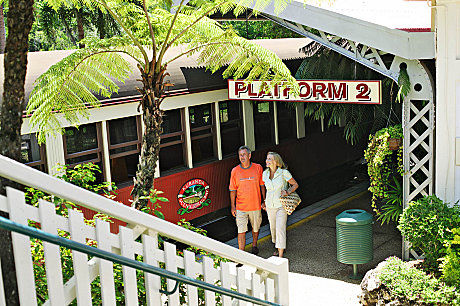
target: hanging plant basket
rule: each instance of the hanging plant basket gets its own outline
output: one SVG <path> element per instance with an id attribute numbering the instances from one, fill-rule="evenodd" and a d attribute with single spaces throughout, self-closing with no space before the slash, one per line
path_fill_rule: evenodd
<path id="1" fill-rule="evenodd" d="M 389 149 L 393 151 L 398 150 L 402 145 L 402 139 L 400 138 L 389 138 L 388 141 L 389 145 Z"/>

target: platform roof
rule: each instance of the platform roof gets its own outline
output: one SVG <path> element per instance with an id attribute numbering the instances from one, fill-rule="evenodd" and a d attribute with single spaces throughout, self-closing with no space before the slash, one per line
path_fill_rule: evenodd
<path id="1" fill-rule="evenodd" d="M 435 59 L 435 36 L 433 32 L 410 32 L 397 29 L 429 29 L 431 24 L 431 10 L 425 2 L 420 3 L 411 1 L 393 0 L 378 1 L 374 0 L 323 0 L 319 2 L 314 0 L 310 1 L 306 4 L 297 0 L 288 4 L 285 10 L 276 15 L 273 3 L 261 11 L 262 13 L 315 29 L 347 39 L 408 59 Z"/>
<path id="2" fill-rule="evenodd" d="M 392 29 L 404 29 L 410 31 L 429 31 L 431 27 L 431 10 L 426 1 L 389 0 L 382 1 L 370 0 L 338 0 L 332 1 L 324 0 L 319 2 L 312 0 L 306 2 L 313 6 L 337 13 L 343 15 Z M 302 2 L 302 0 L 293 0 L 297 2 Z"/>

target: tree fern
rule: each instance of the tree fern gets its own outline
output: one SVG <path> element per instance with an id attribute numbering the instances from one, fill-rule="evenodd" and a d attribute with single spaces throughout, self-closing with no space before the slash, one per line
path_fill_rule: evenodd
<path id="1" fill-rule="evenodd" d="M 120 53 L 130 57 L 135 61 L 140 72 L 142 84 L 139 88 L 142 97 L 140 105 L 144 114 L 143 118 L 148 134 L 144 134 L 140 162 L 133 191 L 134 204 L 139 208 L 145 205 L 145 199 L 153 185 L 154 170 L 159 153 L 159 142 L 163 112 L 159 107 L 165 97 L 164 92 L 165 86 L 163 82 L 168 64 L 183 56 L 189 56 L 199 51 L 198 62 L 214 72 L 225 66 L 223 76 L 252 80 L 257 78 L 282 82 L 298 93 L 298 86 L 289 70 L 275 54 L 254 43 L 238 37 L 232 29 L 222 29 L 218 23 L 205 17 L 216 12 L 225 13 L 231 10 L 236 14 L 243 12 L 245 6 L 253 6 L 255 10 L 261 9 L 271 2 L 267 0 L 192 0 L 185 6 L 181 3 L 175 7 L 175 13 L 170 12 L 172 1 L 145 0 L 135 3 L 119 0 L 49 0 L 55 9 L 64 4 L 97 7 L 111 14 L 114 20 L 118 22 L 123 34 L 121 38 L 105 39 L 88 39 L 84 41 L 86 48 L 78 50 L 52 67 L 38 79 L 29 101 L 28 112 L 32 113 L 31 124 L 38 126 L 40 142 L 44 140 L 46 134 L 60 129 L 60 122 L 55 115 L 60 112 L 71 124 L 77 124 L 80 116 L 88 116 L 87 106 L 98 106 L 96 95 L 108 97 L 119 89 L 114 81 L 122 81 L 127 78 L 131 70 L 130 64 Z M 165 55 L 169 48 L 181 45 L 183 52 L 173 58 L 166 60 Z M 286 6 L 289 0 L 277 0 L 274 9 L 279 12 Z"/>
<path id="2" fill-rule="evenodd" d="M 56 117 L 56 113 L 63 113 L 66 120 L 75 125 L 79 122 L 79 116 L 88 117 L 87 106 L 97 106 L 99 102 L 95 95 L 110 97 L 112 93 L 119 90 L 114 80 L 124 81 L 131 71 L 130 64 L 118 52 L 128 54 L 136 59 L 136 52 L 130 53 L 131 46 L 122 46 L 117 50 L 111 47 L 104 49 L 100 39 L 96 49 L 90 42 L 91 48 L 87 48 L 78 50 L 51 67 L 48 71 L 39 77 L 36 81 L 27 106 L 27 112 L 32 114 L 31 119 L 32 126 L 38 126 L 39 133 L 38 137 L 40 142 L 44 142 L 46 133 L 54 133 L 60 131 L 60 123 Z M 112 42 L 120 39 L 107 39 Z"/>

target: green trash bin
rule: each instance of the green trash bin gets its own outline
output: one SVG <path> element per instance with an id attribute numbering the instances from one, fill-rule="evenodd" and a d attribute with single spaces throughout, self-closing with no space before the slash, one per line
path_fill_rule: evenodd
<path id="1" fill-rule="evenodd" d="M 337 252 L 337 258 L 339 262 L 353 265 L 353 274 L 349 278 L 359 279 L 360 277 L 357 272 L 357 264 L 363 264 L 372 261 L 373 257 L 373 239 L 372 226 L 373 222 L 371 214 L 361 209 L 350 209 L 344 211 L 336 217 Z"/>

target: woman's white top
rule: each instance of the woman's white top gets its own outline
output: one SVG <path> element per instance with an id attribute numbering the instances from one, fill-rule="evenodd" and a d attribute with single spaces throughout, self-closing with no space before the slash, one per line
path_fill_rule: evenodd
<path id="1" fill-rule="evenodd" d="M 287 181 L 289 181 L 292 177 L 291 173 L 286 169 L 277 168 L 277 169 L 271 180 L 270 177 L 270 170 L 268 169 L 264 170 L 263 175 L 263 179 L 266 189 L 266 194 L 265 203 L 267 208 L 277 208 L 281 207 L 280 198 L 280 194 L 282 190 L 285 190 L 288 184 Z"/>

